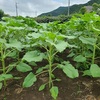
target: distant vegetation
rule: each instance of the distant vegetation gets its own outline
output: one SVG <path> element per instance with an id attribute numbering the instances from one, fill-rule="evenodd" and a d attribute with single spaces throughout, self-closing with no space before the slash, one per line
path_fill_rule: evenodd
<path id="1" fill-rule="evenodd" d="M 47 13 L 44 13 L 40 15 L 39 16 L 34 18 L 37 22 L 42 23 L 47 23 L 55 21 L 60 21 L 61 23 L 66 21 L 70 20 L 70 19 L 73 15 L 82 14 L 88 13 L 91 12 L 96 12 L 99 16 L 100 14 L 100 0 L 90 0 L 90 1 L 84 4 L 81 4 L 77 5 L 77 4 L 70 6 L 70 15 L 69 16 L 67 15 L 68 11 L 68 7 L 60 7 L 57 9 Z M 10 17 L 10 15 L 4 13 L 4 12 L 1 8 L 0 11 L 0 20 L 3 16 L 7 16 Z M 28 17 L 30 18 L 31 17 L 27 16 Z"/>
<path id="2" fill-rule="evenodd" d="M 71 17 L 72 16 L 60 15 L 58 16 L 46 16 L 36 17 L 35 20 L 40 23 L 47 23 L 55 21 L 60 21 L 61 22 L 68 21 Z"/>
<path id="3" fill-rule="evenodd" d="M 78 4 L 80 5 L 76 4 L 71 6 L 70 9 L 70 14 L 77 13 L 79 12 L 82 7 L 87 6 L 91 6 L 95 3 L 100 4 L 100 0 L 90 0 L 90 1 L 84 4 Z M 40 16 L 48 16 L 49 15 L 54 16 L 63 15 L 67 15 L 68 9 L 68 7 L 59 7 L 59 8 L 50 12 L 41 14 Z"/>
<path id="4" fill-rule="evenodd" d="M 0 21 L 1 19 L 4 15 L 4 11 L 0 9 Z"/>
<path id="5" fill-rule="evenodd" d="M 42 14 L 34 19 L 36 20 L 36 21 L 40 23 L 46 23 L 54 21 L 59 21 L 64 22 L 69 20 L 73 15 L 82 14 L 88 13 L 91 12 L 96 12 L 99 16 L 100 14 L 100 0 L 92 0 L 87 3 L 78 5 L 74 5 L 70 7 L 70 16 L 67 16 L 67 14 L 68 10 L 67 12 L 68 8 L 66 7 L 60 7 L 57 9 L 53 11 L 48 13 Z"/>

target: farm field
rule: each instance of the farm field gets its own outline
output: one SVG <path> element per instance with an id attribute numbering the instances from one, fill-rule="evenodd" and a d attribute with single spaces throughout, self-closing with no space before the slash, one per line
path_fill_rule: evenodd
<path id="1" fill-rule="evenodd" d="M 100 100 L 100 16 L 94 13 L 87 13 L 83 15 L 79 14 L 74 16 L 67 22 L 62 22 L 58 21 L 47 23 L 38 23 L 32 18 L 25 18 L 20 16 L 15 18 L 5 17 L 2 18 L 2 21 L 0 21 L 0 100 Z"/>

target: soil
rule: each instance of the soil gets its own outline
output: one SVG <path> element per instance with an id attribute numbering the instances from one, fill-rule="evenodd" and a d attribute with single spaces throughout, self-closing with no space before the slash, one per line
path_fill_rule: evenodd
<path id="1" fill-rule="evenodd" d="M 57 69 L 54 73 L 56 77 L 61 79 L 62 80 L 58 82 L 54 82 L 54 85 L 57 86 L 58 86 L 59 90 L 59 94 L 57 100 L 100 100 L 100 78 L 94 78 L 85 76 L 84 78 L 81 73 L 80 71 L 80 76 L 78 78 L 72 79 L 68 78 L 62 71 Z M 48 76 L 47 74 L 43 74 L 39 76 L 37 81 L 34 85 L 29 88 L 22 88 L 22 84 L 24 80 L 25 76 L 29 73 L 21 73 L 15 70 L 13 70 L 12 73 L 15 76 L 21 76 L 22 78 L 18 80 L 10 80 L 6 81 L 9 82 L 6 84 L 8 84 L 6 89 L 4 90 L 3 88 L 0 92 L 0 100 L 53 100 L 51 96 L 50 95 L 49 89 L 48 86 L 42 91 L 40 93 L 38 90 L 40 86 L 41 85 L 46 82 L 48 81 Z M 39 63 L 38 65 L 42 66 L 46 64 L 47 63 Z M 35 70 L 37 69 L 33 69 L 33 73 L 34 71 Z M 63 56 L 64 58 L 64 55 Z"/>
<path id="2" fill-rule="evenodd" d="M 56 70 L 55 73 L 56 77 L 60 78 L 62 80 L 59 82 L 54 82 L 54 85 L 59 87 L 59 95 L 57 99 L 58 100 L 100 100 L 100 79 L 96 79 L 89 77 L 82 77 L 80 74 L 80 77 L 75 79 L 71 79 L 67 77 L 66 76 L 61 70 Z M 39 92 L 38 90 L 39 86 L 47 81 L 48 81 L 48 79 L 47 75 L 40 75 L 38 78 L 38 80 L 32 87 L 28 88 L 22 88 L 22 86 L 23 78 L 19 80 L 10 80 L 8 83 L 8 85 L 5 91 L 2 89 L 0 92 L 0 100 L 53 100 L 51 96 L 50 97 L 49 89 L 47 86 L 43 91 Z M 23 77 L 25 77 L 25 74 L 18 73 Z M 3 98 L 5 97 L 6 99 Z M 6 97 L 5 95 L 6 93 Z M 14 72 L 15 74 L 15 71 Z M 26 74 L 27 76 L 27 73 Z"/>

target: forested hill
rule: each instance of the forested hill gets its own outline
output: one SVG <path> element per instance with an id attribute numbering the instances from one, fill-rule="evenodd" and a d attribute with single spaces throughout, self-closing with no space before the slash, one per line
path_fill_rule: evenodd
<path id="1" fill-rule="evenodd" d="M 77 4 L 70 6 L 70 14 L 72 14 L 76 12 L 80 12 L 78 11 L 82 8 L 80 7 L 86 6 L 90 6 L 94 3 L 96 3 L 100 4 L 100 0 L 90 0 L 90 1 L 84 4 Z M 68 11 L 68 7 L 60 7 L 50 12 L 46 13 L 44 13 L 38 16 L 45 16 L 49 15 L 54 16 L 62 15 L 66 15 Z"/>

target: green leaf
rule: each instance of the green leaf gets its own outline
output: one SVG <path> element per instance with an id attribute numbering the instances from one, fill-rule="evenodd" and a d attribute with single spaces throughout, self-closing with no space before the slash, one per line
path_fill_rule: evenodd
<path id="1" fill-rule="evenodd" d="M 44 68 L 42 66 L 41 68 L 38 68 L 37 72 L 36 70 L 36 74 L 37 74 L 43 71 Z"/>
<path id="2" fill-rule="evenodd" d="M 33 61 L 28 63 L 30 64 L 29 65 L 33 66 L 37 66 L 37 64 Z"/>
<path id="3" fill-rule="evenodd" d="M 49 44 L 54 46 L 55 45 L 53 41 L 49 39 L 45 41 L 48 43 L 49 43 Z"/>
<path id="4" fill-rule="evenodd" d="M 36 83 L 37 79 L 35 75 L 31 72 L 26 76 L 25 80 L 24 78 L 23 87 L 29 87 L 33 85 L 35 81 Z"/>
<path id="5" fill-rule="evenodd" d="M 17 51 L 15 50 L 11 52 L 9 51 L 11 53 L 8 53 L 7 57 L 15 58 L 16 59 L 18 55 Z"/>
<path id="6" fill-rule="evenodd" d="M 6 41 L 6 40 L 1 38 L 0 39 L 0 43 L 4 43 L 5 45 Z"/>
<path id="7" fill-rule="evenodd" d="M 32 69 L 28 64 L 21 62 L 16 66 L 18 67 L 16 67 L 18 71 L 23 72 L 31 71 Z"/>
<path id="8" fill-rule="evenodd" d="M 28 62 L 33 62 L 31 61 L 37 62 L 42 61 L 44 57 L 44 54 L 42 53 L 37 52 L 39 51 L 30 51 L 28 52 L 24 55 L 23 60 L 26 60 Z"/>
<path id="9" fill-rule="evenodd" d="M 45 88 L 46 84 L 43 84 L 39 87 L 39 91 L 41 91 Z"/>
<path id="10" fill-rule="evenodd" d="M 94 77 L 100 77 L 100 67 L 96 64 L 92 64 L 90 68 L 91 75 Z"/>
<path id="11" fill-rule="evenodd" d="M 29 34 L 28 36 L 33 36 L 31 37 L 36 39 L 40 37 L 42 35 L 38 33 L 31 33 L 33 34 Z"/>
<path id="12" fill-rule="evenodd" d="M 12 48 L 12 47 L 17 49 L 17 50 L 21 51 L 22 47 L 22 46 L 21 42 L 20 42 L 15 39 L 16 40 L 11 40 L 9 44 L 6 43 L 7 48 Z"/>
<path id="13" fill-rule="evenodd" d="M 12 79 L 18 80 L 22 78 L 23 77 L 15 77 Z"/>
<path id="14" fill-rule="evenodd" d="M 72 52 L 66 57 L 72 57 L 76 54 Z"/>
<path id="15" fill-rule="evenodd" d="M 97 39 L 93 38 L 85 38 L 81 36 L 81 37 L 78 38 L 83 42 L 81 43 L 93 45 L 96 43 Z"/>
<path id="16" fill-rule="evenodd" d="M 63 66 L 63 72 L 70 78 L 75 78 L 79 76 L 78 71 L 78 70 L 74 68 L 71 64 L 66 64 L 68 65 Z"/>
<path id="17" fill-rule="evenodd" d="M 9 79 L 10 79 L 14 77 L 10 74 L 1 74 L 0 77 L 0 81 L 8 80 Z"/>
<path id="18" fill-rule="evenodd" d="M 51 96 L 56 100 L 58 96 L 58 91 L 59 93 L 58 88 L 59 87 L 54 86 L 50 89 Z"/>
<path id="19" fill-rule="evenodd" d="M 45 33 L 46 37 L 47 38 L 51 40 L 54 40 L 56 38 L 56 34 L 55 34 L 51 32 L 47 32 Z"/>
<path id="20" fill-rule="evenodd" d="M 97 32 L 99 32 L 100 32 L 100 29 L 95 28 L 92 24 L 92 29 Z M 99 33 L 99 34 L 100 34 L 100 33 Z"/>
<path id="21" fill-rule="evenodd" d="M 58 67 L 58 68 L 62 69 L 65 74 L 69 77 L 71 78 L 75 78 L 79 76 L 78 71 L 78 70 L 73 67 L 69 62 L 64 61 L 64 62 L 61 63 L 63 64 L 59 64 Z"/>
<path id="22" fill-rule="evenodd" d="M 74 61 L 79 62 L 85 62 L 86 60 L 86 58 L 81 55 L 79 55 L 75 57 L 74 60 Z"/>
<path id="23" fill-rule="evenodd" d="M 6 72 L 7 73 L 11 72 L 16 65 L 18 63 L 12 63 L 11 65 L 10 63 Z"/>
<path id="24" fill-rule="evenodd" d="M 77 37 L 75 36 L 66 36 L 66 38 L 71 39 L 75 39 Z"/>
<path id="25" fill-rule="evenodd" d="M 3 84 L 0 82 L 0 91 L 2 88 Z"/>
<path id="26" fill-rule="evenodd" d="M 54 79 L 59 82 L 60 81 L 62 80 L 60 79 Z"/>
<path id="27" fill-rule="evenodd" d="M 55 45 L 56 49 L 60 52 L 64 51 L 66 48 L 67 46 L 68 48 L 68 43 L 64 41 L 60 41 L 59 43 Z"/>
<path id="28" fill-rule="evenodd" d="M 91 74 L 90 70 L 86 70 L 83 72 L 83 76 L 87 76 L 85 75 L 91 76 Z"/>

